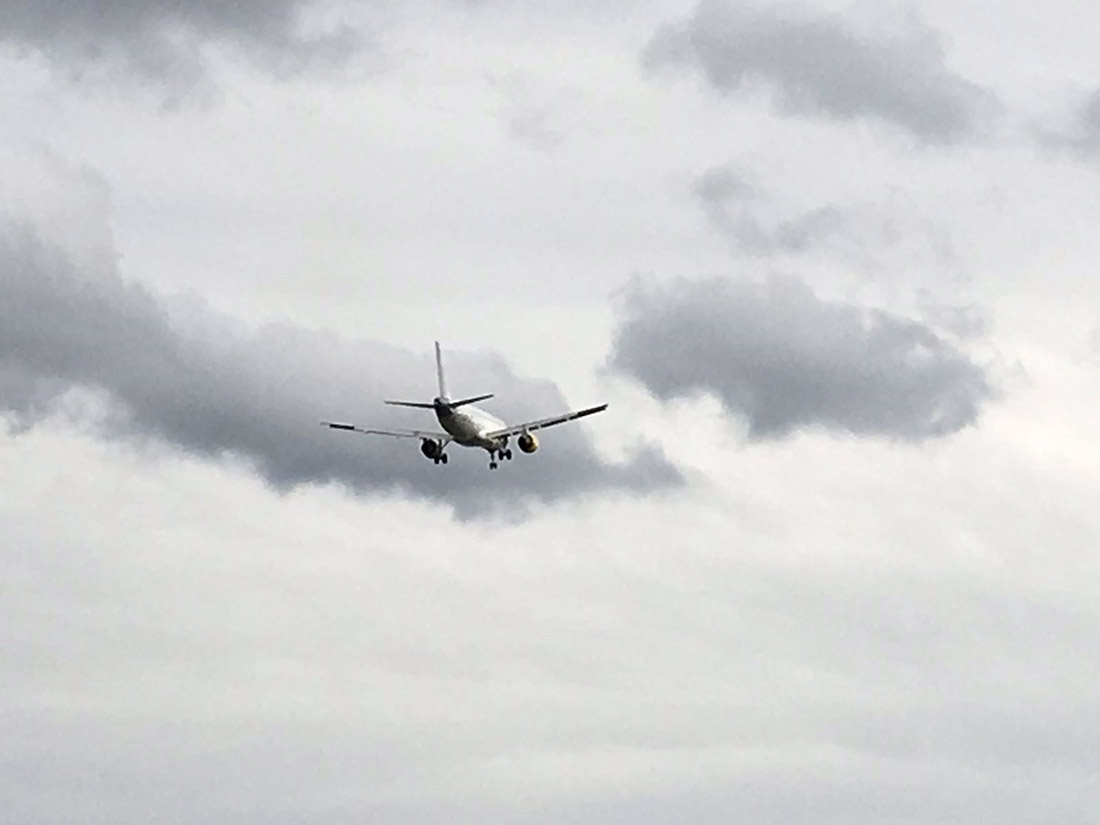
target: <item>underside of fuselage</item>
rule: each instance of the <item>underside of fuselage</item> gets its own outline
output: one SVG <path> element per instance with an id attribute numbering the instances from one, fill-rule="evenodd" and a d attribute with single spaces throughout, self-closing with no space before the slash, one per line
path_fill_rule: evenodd
<path id="1" fill-rule="evenodd" d="M 445 431 L 450 434 L 455 442 L 463 446 L 481 447 L 491 452 L 503 449 L 507 442 L 507 438 L 490 438 L 485 434 L 505 428 L 504 422 L 481 409 L 473 407 L 458 410 L 443 408 L 437 409 L 437 419 Z"/>
<path id="2" fill-rule="evenodd" d="M 455 443 L 465 447 L 483 448 L 490 454 L 490 469 L 496 469 L 498 459 L 512 460 L 512 451 L 507 447 L 508 437 L 491 437 L 487 434 L 506 428 L 504 422 L 483 410 L 470 406 L 458 409 L 437 405 L 436 410 L 437 419 L 442 427 L 452 438 Z M 439 444 L 437 462 L 446 460 L 443 451 L 445 445 Z"/>

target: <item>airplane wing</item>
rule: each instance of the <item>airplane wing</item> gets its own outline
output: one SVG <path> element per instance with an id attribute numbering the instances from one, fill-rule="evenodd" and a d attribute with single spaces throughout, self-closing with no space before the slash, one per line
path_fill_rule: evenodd
<path id="1" fill-rule="evenodd" d="M 333 429 L 371 435 L 383 435 L 402 438 L 413 438 L 437 440 L 445 445 L 452 440 L 452 436 L 446 433 L 439 432 L 412 430 L 392 430 L 365 428 L 345 423 L 321 422 L 321 426 L 328 427 Z"/>
<path id="2" fill-rule="evenodd" d="M 609 404 L 605 404 L 548 418 L 523 423 L 487 433 L 485 437 L 496 438 L 516 435 L 533 431 L 571 421 L 606 410 Z"/>

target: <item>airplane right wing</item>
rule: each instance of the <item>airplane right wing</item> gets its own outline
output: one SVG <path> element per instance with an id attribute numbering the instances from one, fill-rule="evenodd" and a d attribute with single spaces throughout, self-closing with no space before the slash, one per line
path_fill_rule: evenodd
<path id="1" fill-rule="evenodd" d="M 439 432 L 412 430 L 392 430 L 365 428 L 345 423 L 320 422 L 322 426 L 333 429 L 371 435 L 382 435 L 401 438 L 414 438 L 435 440 L 447 444 L 452 440 L 452 436 L 446 433 Z"/>
<path id="2" fill-rule="evenodd" d="M 552 417 L 511 426 L 487 433 L 486 438 L 497 438 L 522 434 L 574 420 L 606 410 L 609 404 L 604 404 Z"/>

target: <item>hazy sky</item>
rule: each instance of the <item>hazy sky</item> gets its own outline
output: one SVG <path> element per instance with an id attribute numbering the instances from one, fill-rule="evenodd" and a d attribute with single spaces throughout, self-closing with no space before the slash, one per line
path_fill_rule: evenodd
<path id="1" fill-rule="evenodd" d="M 1100 211 L 1100 8 L 1078 0 L 990 7 L 948 2 L 520 2 L 513 0 L 186 2 L 179 0 L 0 0 L 0 582 L 0 809 L 4 823 L 686 823 L 804 825 L 1093 822 L 1100 805 L 1100 449 L 1100 282 L 1093 276 Z M 511 421 L 609 401 L 608 413 L 545 432 L 540 450 L 488 472 L 485 453 L 455 449 L 446 468 L 431 465 L 412 443 L 322 430 L 322 418 L 401 427 L 430 427 L 429 412 L 381 406 L 382 397 L 432 398 L 434 339 L 443 343 L 452 394 L 498 393 L 485 407 Z"/>

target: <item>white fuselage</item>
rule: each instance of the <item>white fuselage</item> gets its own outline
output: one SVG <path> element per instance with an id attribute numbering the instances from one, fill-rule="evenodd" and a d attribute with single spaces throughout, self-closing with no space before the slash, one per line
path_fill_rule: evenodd
<path id="1" fill-rule="evenodd" d="M 491 451 L 503 448 L 508 438 L 489 438 L 486 434 L 506 428 L 506 423 L 480 408 L 470 405 L 456 409 L 436 408 L 437 419 L 445 431 L 452 436 L 455 442 L 463 446 L 481 447 Z"/>

